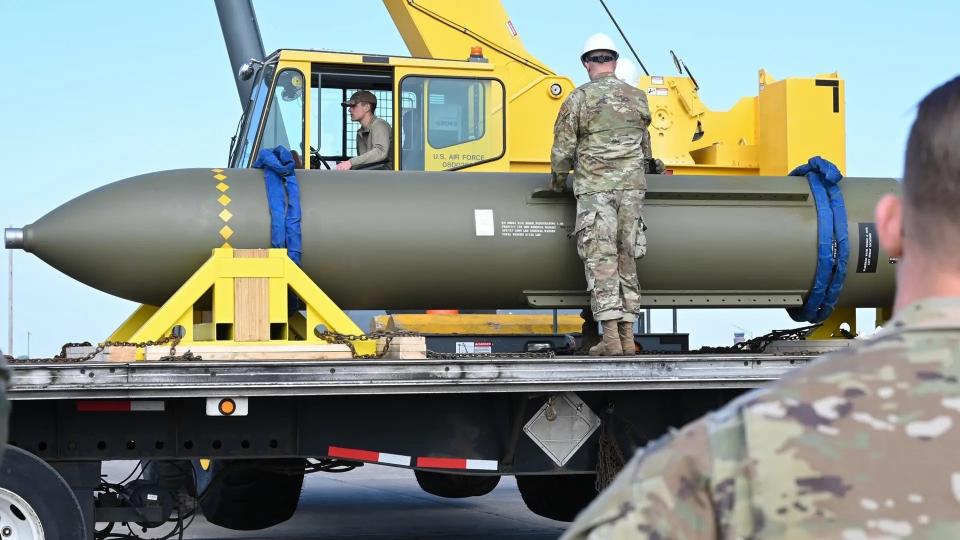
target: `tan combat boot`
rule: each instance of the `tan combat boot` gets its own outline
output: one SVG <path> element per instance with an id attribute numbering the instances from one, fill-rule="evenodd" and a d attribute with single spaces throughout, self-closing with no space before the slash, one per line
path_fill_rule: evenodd
<path id="1" fill-rule="evenodd" d="M 622 349 L 624 355 L 636 355 L 636 346 L 632 322 L 628 322 L 620 321 L 618 325 L 619 337 Z"/>
<path id="2" fill-rule="evenodd" d="M 594 356 L 621 356 L 623 352 L 618 329 L 618 320 L 607 320 L 602 322 L 602 339 L 600 343 L 594 346 L 589 349 L 589 355 Z"/>

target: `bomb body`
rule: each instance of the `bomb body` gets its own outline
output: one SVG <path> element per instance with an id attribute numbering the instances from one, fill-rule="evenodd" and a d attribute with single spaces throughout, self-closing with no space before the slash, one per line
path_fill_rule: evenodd
<path id="1" fill-rule="evenodd" d="M 547 184 L 546 174 L 298 171 L 302 205 L 303 270 L 344 309 L 376 309 L 572 307 L 586 304 L 585 280 L 571 235 L 576 215 L 573 196 L 542 196 L 534 192 Z M 236 248 L 269 248 L 270 224 L 262 171 L 251 169 L 185 169 L 152 173 L 115 182 L 75 198 L 25 228 L 6 231 L 7 247 L 21 247 L 81 282 L 119 297 L 152 305 L 162 304 L 210 255 L 211 249 L 226 244 Z M 638 267 L 646 307 L 794 307 L 800 305 L 812 285 L 818 254 L 817 212 L 806 178 L 796 177 L 650 176 L 644 218 L 648 226 L 648 251 Z M 900 190 L 894 179 L 845 178 L 842 182 L 850 241 L 848 272 L 838 305 L 862 307 L 890 306 L 893 294 L 893 268 L 884 254 L 858 231 L 873 221 L 873 206 L 882 194 Z M 869 256 L 869 272 L 857 267 Z"/>

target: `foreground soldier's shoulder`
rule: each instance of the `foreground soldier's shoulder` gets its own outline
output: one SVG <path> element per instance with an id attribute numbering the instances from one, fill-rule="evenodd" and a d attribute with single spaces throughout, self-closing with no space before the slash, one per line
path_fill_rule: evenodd
<path id="1" fill-rule="evenodd" d="M 676 431 L 672 432 L 649 444 L 635 455 L 610 487 L 601 494 L 578 518 L 564 537 L 570 539 L 632 538 L 644 533 L 651 537 L 659 534 L 668 534 L 677 537 L 695 537 L 713 530 L 712 504 L 707 491 L 710 458 L 709 445 L 710 431 L 707 420 L 702 419 Z"/>
<path id="2" fill-rule="evenodd" d="M 953 357 L 960 343 L 960 332 L 954 332 L 952 338 L 943 339 L 944 334 L 900 332 L 885 332 L 876 338 L 860 343 L 846 351 L 830 354 L 790 373 L 741 406 L 742 420 L 754 433 L 770 428 L 771 437 L 783 440 L 775 446 L 786 448 L 814 432 L 829 438 L 863 427 L 893 429 L 885 417 L 909 410 L 922 400 L 913 399 L 922 384 L 933 380 L 956 384 L 958 366 Z M 898 400 L 889 400 L 893 395 L 899 396 Z"/>

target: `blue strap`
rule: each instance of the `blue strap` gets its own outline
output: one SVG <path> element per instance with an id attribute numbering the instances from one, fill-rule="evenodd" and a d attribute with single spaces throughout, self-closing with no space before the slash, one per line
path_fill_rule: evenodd
<path id="1" fill-rule="evenodd" d="M 289 150 L 282 146 L 260 150 L 253 167 L 263 169 L 268 205 L 271 217 L 271 248 L 286 248 L 289 256 L 297 265 L 301 264 L 302 252 L 300 195 L 295 170 L 295 163 Z"/>
<path id="2" fill-rule="evenodd" d="M 838 184 L 842 178 L 838 168 L 830 162 L 817 155 L 791 172 L 789 176 L 806 176 L 814 199 L 818 221 L 818 241 L 816 270 L 812 286 L 802 307 L 787 309 L 793 320 L 819 323 L 825 320 L 835 308 L 846 279 L 849 248 L 846 211 L 842 192 Z"/>

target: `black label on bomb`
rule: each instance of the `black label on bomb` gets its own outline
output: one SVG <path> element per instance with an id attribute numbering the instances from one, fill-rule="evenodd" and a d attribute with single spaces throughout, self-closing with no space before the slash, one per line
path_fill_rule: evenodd
<path id="1" fill-rule="evenodd" d="M 859 223 L 859 251 L 857 267 L 856 273 L 876 273 L 877 269 L 878 253 L 877 235 L 875 223 Z"/>

